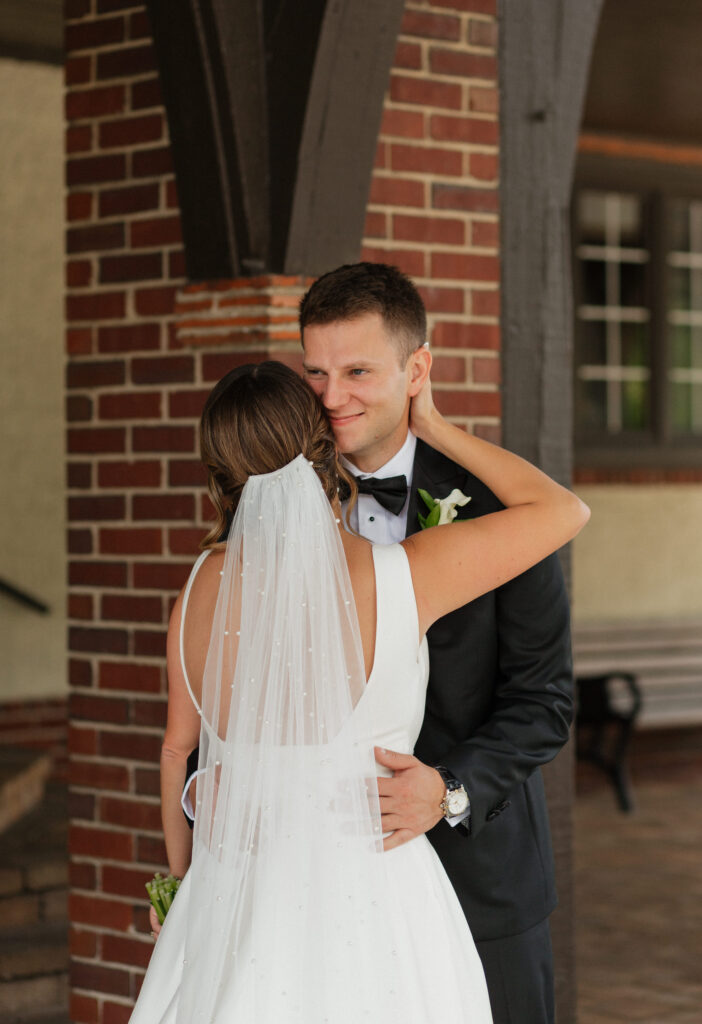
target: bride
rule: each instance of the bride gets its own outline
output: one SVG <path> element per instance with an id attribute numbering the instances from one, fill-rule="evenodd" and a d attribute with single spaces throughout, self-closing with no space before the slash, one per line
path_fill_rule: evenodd
<path id="1" fill-rule="evenodd" d="M 172 613 L 168 643 L 169 707 L 162 759 L 162 814 L 170 872 L 184 878 L 160 934 L 130 1024 L 360 1024 L 424 1024 L 436 1020 L 490 1024 L 491 1014 L 482 968 L 460 905 L 437 856 L 423 834 L 400 846 L 387 840 L 395 824 L 378 793 L 374 746 L 411 754 L 422 721 L 428 668 L 425 632 L 434 621 L 521 573 L 574 537 L 590 514 L 579 498 L 515 455 L 466 434 L 443 419 L 434 407 L 428 382 L 412 403 L 411 428 L 418 437 L 480 478 L 504 504 L 504 511 L 423 531 L 398 544 L 379 548 L 343 527 L 338 487 L 356 488 L 341 465 L 321 404 L 306 383 L 284 365 L 271 362 L 235 369 L 213 389 L 202 416 L 202 450 L 218 519 Z M 200 742 L 196 822 L 192 839 L 179 807 L 187 754 Z M 215 542 L 230 521 L 227 543 Z"/>

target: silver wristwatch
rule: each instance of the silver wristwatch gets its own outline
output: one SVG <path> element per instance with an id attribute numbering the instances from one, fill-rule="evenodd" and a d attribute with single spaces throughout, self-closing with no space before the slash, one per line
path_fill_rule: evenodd
<path id="1" fill-rule="evenodd" d="M 466 790 L 462 783 L 458 780 L 443 766 L 435 766 L 444 781 L 446 788 L 444 797 L 440 804 L 444 818 L 451 818 L 464 813 L 469 809 L 470 801 Z"/>

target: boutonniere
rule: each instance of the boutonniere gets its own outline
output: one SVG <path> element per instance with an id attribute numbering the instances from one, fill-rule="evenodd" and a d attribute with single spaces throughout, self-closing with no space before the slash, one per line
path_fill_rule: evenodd
<path id="1" fill-rule="evenodd" d="M 423 530 L 438 525 L 442 525 L 452 522 L 457 516 L 456 505 L 465 506 L 471 499 L 456 488 L 446 497 L 442 499 L 435 499 L 424 489 L 419 488 L 418 493 L 429 510 L 425 516 L 418 512 L 419 523 Z"/>

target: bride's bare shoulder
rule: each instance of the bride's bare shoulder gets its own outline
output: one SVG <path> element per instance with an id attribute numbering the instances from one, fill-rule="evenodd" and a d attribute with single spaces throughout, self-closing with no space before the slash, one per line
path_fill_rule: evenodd
<path id="1" fill-rule="evenodd" d="M 341 536 L 342 542 L 348 566 L 350 571 L 372 564 L 372 544 L 367 540 L 361 537 L 342 530 Z"/>
<path id="2" fill-rule="evenodd" d="M 208 550 L 208 555 L 200 564 L 195 575 L 190 584 L 190 590 L 188 598 L 188 618 L 200 605 L 214 602 L 219 587 L 220 575 L 223 566 L 226 544 L 222 543 L 214 546 Z M 188 582 L 186 581 L 175 602 L 171 614 L 171 625 L 175 624 L 179 626 Z"/>

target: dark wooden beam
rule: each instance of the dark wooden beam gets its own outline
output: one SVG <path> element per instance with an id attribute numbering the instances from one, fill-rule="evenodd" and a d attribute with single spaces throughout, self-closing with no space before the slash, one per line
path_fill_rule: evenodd
<path id="1" fill-rule="evenodd" d="M 266 78 L 264 24 L 261 0 L 210 0 L 200 4 L 207 31 L 205 63 L 215 85 L 217 126 L 228 156 L 226 186 L 235 222 L 240 272 L 256 273 L 265 268 L 269 242 L 270 219 L 268 198 L 269 170 L 267 146 Z"/>
<path id="2" fill-rule="evenodd" d="M 569 206 L 577 143 L 591 54 L 603 0 L 502 0 L 500 13 L 502 330 L 503 334 L 503 437 L 506 445 L 532 461 L 563 483 L 570 484 L 572 474 L 572 342 L 573 324 L 569 230 Z M 544 773 L 549 801 L 560 905 L 552 919 L 556 973 L 557 1017 L 560 1024 L 573 1024 L 576 1019 L 571 847 L 572 759 L 570 743 Z"/>
<path id="3" fill-rule="evenodd" d="M 312 78 L 300 148 L 285 263 L 286 273 L 319 273 L 358 259 L 373 164 L 382 114 L 384 96 L 405 4 L 403 0 L 349 0 L 327 4 Z"/>
<path id="4" fill-rule="evenodd" d="M 177 5 L 165 0 L 147 0 L 168 114 L 183 227 L 188 275 L 192 280 L 269 272 L 314 273 L 358 257 L 382 106 L 404 4 L 403 0 L 310 0 L 303 4 L 289 0 L 185 0 Z"/>
<path id="5" fill-rule="evenodd" d="M 267 6 L 266 65 L 268 125 L 267 136 L 271 174 L 270 201 L 271 235 L 270 263 L 273 268 L 288 272 L 286 256 L 295 190 L 299 172 L 299 154 L 310 90 L 325 12 L 326 0 L 309 0 L 302 6 L 298 0 L 269 0 Z"/>
<path id="6" fill-rule="evenodd" d="M 18 60 L 27 60 L 50 64 L 62 64 L 64 60 L 63 45 L 63 7 L 62 0 L 3 0 L 0 4 L 0 57 L 7 57 Z"/>
<path id="7" fill-rule="evenodd" d="M 246 251 L 246 230 L 240 189 L 230 187 L 239 175 L 234 133 L 221 123 L 221 111 L 226 108 L 215 28 L 212 22 L 211 9 L 192 0 L 174 5 L 167 0 L 147 0 L 147 4 L 168 120 L 180 207 L 188 277 L 195 280 L 239 275 L 242 252 Z"/>

